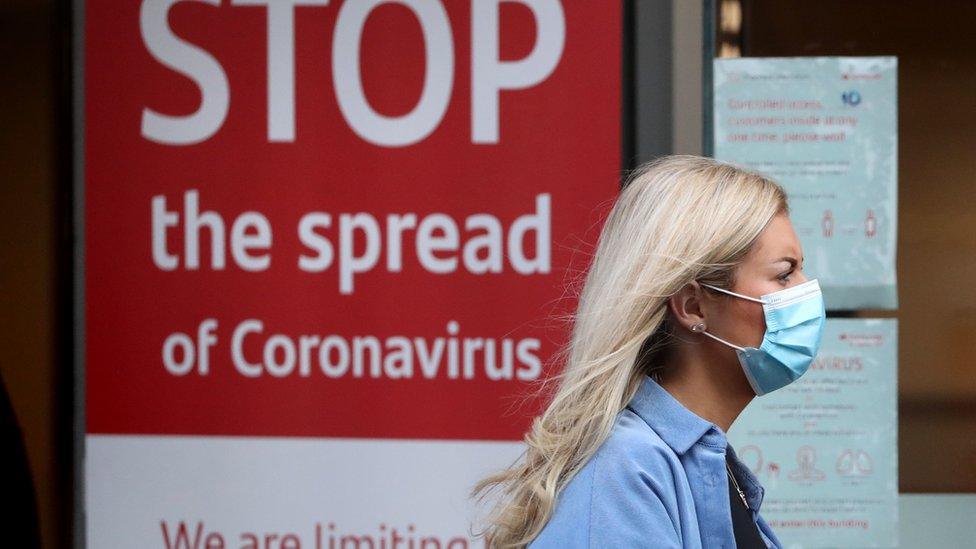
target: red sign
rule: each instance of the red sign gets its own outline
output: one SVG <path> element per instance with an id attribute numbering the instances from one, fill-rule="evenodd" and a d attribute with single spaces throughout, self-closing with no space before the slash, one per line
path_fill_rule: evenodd
<path id="1" fill-rule="evenodd" d="M 620 158 L 620 9 L 589 2 L 292 1 L 148 0 L 140 2 L 87 1 L 85 60 L 85 261 L 87 425 L 89 433 L 480 439 L 520 439 L 534 410 L 514 409 L 515 399 L 554 366 L 549 359 L 569 334 L 558 318 L 576 307 L 564 285 L 581 276 L 602 216 L 618 189 Z"/>

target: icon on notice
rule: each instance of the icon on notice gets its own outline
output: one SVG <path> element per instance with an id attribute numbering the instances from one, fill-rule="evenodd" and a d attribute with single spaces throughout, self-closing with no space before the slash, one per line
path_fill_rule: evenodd
<path id="1" fill-rule="evenodd" d="M 810 446 L 801 446 L 797 452 L 797 459 L 798 467 L 789 473 L 788 478 L 794 481 L 801 482 L 818 481 L 823 480 L 826 476 L 824 472 L 815 467 L 816 455 L 815 449 Z"/>
<path id="2" fill-rule="evenodd" d="M 829 210 L 825 210 L 822 220 L 822 226 L 823 236 L 828 238 L 832 236 L 834 227 L 834 223 L 832 211 L 828 209 Z"/>
<path id="3" fill-rule="evenodd" d="M 877 221 L 874 213 L 872 209 L 867 209 L 867 215 L 865 221 L 865 233 L 866 237 L 875 237 L 877 230 Z"/>
<path id="4" fill-rule="evenodd" d="M 837 472 L 841 475 L 847 477 L 861 477 L 868 476 L 873 473 L 873 462 L 869 455 L 864 451 L 860 449 L 855 450 L 847 449 L 842 453 L 838 459 L 835 467 Z"/>

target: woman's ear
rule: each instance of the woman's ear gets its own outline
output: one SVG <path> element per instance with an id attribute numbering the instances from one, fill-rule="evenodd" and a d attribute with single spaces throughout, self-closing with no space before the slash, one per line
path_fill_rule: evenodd
<path id="1" fill-rule="evenodd" d="M 697 324 L 706 322 L 704 306 L 703 307 L 704 288 L 696 281 L 692 281 L 686 284 L 669 298 L 668 306 L 673 316 L 675 323 L 685 329 L 690 331 L 692 326 Z"/>

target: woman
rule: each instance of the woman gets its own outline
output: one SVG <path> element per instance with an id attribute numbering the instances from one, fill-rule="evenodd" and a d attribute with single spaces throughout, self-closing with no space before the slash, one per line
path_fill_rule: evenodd
<path id="1" fill-rule="evenodd" d="M 569 548 L 578 547 L 661 548 L 781 547 L 781 543 L 758 512 L 765 491 L 751 471 L 739 461 L 725 437 L 730 425 L 753 398 L 785 386 L 806 372 L 820 344 L 825 314 L 819 284 L 804 277 L 802 249 L 790 222 L 786 196 L 779 184 L 743 168 L 704 157 L 675 155 L 644 164 L 631 173 L 606 222 L 580 298 L 565 367 L 559 377 L 559 387 L 545 411 L 533 424 L 522 461 L 477 483 L 471 495 L 503 489 L 485 530 L 492 547 Z"/>

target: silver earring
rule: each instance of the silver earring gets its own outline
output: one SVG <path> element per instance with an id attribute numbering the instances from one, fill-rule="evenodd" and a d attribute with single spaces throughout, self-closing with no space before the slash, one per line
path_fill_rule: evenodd
<path id="1" fill-rule="evenodd" d="M 690 329 L 694 332 L 699 332 L 704 331 L 706 327 L 704 323 L 695 323 Z"/>

